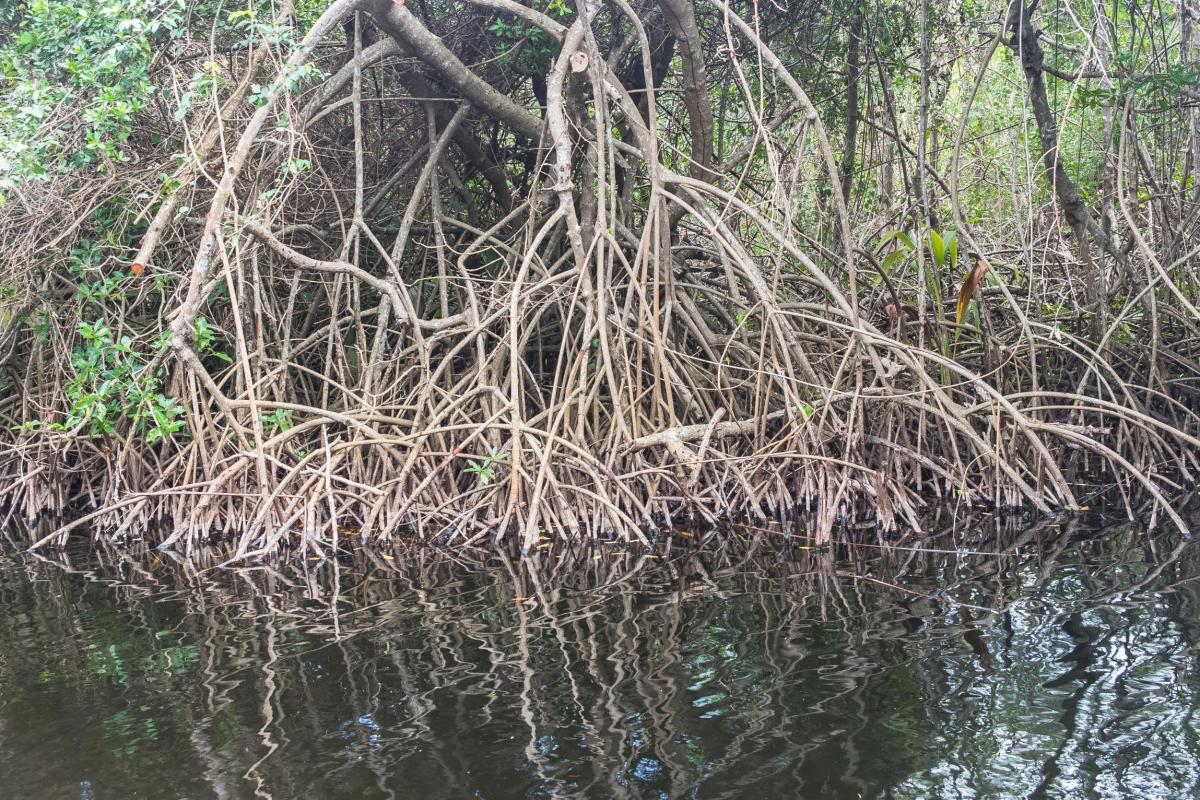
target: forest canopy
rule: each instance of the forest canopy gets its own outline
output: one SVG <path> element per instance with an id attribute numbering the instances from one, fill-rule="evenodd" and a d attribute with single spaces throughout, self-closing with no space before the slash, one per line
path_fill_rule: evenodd
<path id="1" fill-rule="evenodd" d="M 1200 12 L 1195 2 L 908 0 L 315 0 L 238 3 L 185 0 L 0 1 L 0 476 L 0 510 L 13 517 L 69 516 L 41 545 L 86 526 L 96 535 L 191 547 L 226 537 L 241 557 L 291 545 L 322 550 L 348 534 L 370 541 L 408 534 L 453 545 L 513 535 L 526 547 L 602 534 L 646 542 L 673 524 L 806 515 L 819 543 L 848 526 L 918 529 L 929 504 L 1074 509 L 1096 490 L 1113 490 L 1131 514 L 1183 524 L 1169 501 L 1200 469 L 1197 231 L 1200 226 Z"/>

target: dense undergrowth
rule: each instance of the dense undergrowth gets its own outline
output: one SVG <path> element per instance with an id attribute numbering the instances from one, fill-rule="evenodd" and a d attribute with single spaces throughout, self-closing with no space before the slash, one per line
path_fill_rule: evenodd
<path id="1" fill-rule="evenodd" d="M 7 515 L 73 514 L 77 521 L 38 540 L 58 543 L 73 529 L 192 548 L 216 533 L 236 535 L 238 557 L 353 534 L 371 542 L 402 534 L 459 544 L 506 532 L 524 544 L 613 532 L 632 541 L 682 520 L 762 519 L 805 508 L 820 542 L 848 515 L 914 528 L 930 502 L 1043 509 L 1078 506 L 1084 487 L 1105 486 L 1186 528 L 1169 501 L 1200 469 L 1196 168 L 1200 165 L 1195 8 L 1085 3 L 760 2 L 432 0 L 225 4 L 176 0 L 34 2 L 2 3 L 5 89 L 0 111 L 0 424 L 0 500 Z"/>

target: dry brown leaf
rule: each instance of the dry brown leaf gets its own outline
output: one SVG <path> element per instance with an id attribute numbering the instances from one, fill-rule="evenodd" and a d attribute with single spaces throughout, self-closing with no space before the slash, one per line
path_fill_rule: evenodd
<path id="1" fill-rule="evenodd" d="M 991 267 L 986 260 L 979 258 L 974 267 L 965 278 L 958 297 L 956 312 L 956 323 L 961 324 L 967 309 L 980 284 Z"/>

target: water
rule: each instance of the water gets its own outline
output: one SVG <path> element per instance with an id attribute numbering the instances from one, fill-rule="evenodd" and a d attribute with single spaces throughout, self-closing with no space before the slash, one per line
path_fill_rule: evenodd
<path id="1" fill-rule="evenodd" d="M 479 553 L 452 557 L 429 550 L 232 571 L 160 557 L 104 557 L 79 549 L 41 559 L 10 553 L 0 563 L 0 794 L 13 798 L 723 798 L 1194 797 L 1200 795 L 1197 646 L 1200 641 L 1200 557 L 1193 546 L 1129 527 L 1077 521 L 1020 532 L 989 524 L 922 542 L 945 553 L 863 546 L 837 555 L 740 540 L 699 557 L 690 538 L 657 560 L 610 546 L 528 567 Z"/>

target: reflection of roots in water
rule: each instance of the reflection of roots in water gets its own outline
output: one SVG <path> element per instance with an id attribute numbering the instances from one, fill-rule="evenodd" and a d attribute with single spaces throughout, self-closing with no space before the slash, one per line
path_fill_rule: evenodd
<path id="1" fill-rule="evenodd" d="M 384 797 L 405 784 L 395 765 L 413 757 L 437 773 L 448 797 L 471 794 L 466 766 L 489 755 L 470 750 L 476 731 L 524 731 L 525 781 L 546 796 L 633 796 L 642 785 L 681 797 L 705 775 L 716 797 L 778 782 L 818 790 L 820 779 L 868 792 L 879 778 L 856 770 L 890 740 L 885 717 L 895 713 L 916 735 L 930 725 L 966 731 L 988 707 L 947 688 L 969 679 L 948 669 L 947 649 L 969 675 L 1016 669 L 1000 642 L 1012 636 L 1013 616 L 1084 549 L 1094 564 L 1141 565 L 1136 581 L 1116 569 L 1079 570 L 1081 608 L 1061 615 L 1069 632 L 1071 617 L 1166 582 L 1181 610 L 1195 609 L 1196 554 L 1182 543 L 1153 542 L 1120 527 L 1095 535 L 1077 520 L 1025 530 L 992 521 L 965 534 L 957 527 L 903 549 L 869 544 L 840 553 L 766 545 L 764 537 L 730 537 L 702 551 L 686 545 L 659 559 L 646 554 L 613 555 L 621 546 L 588 548 L 570 556 L 518 558 L 495 548 L 454 554 L 416 548 L 389 556 L 362 550 L 345 559 L 212 570 L 218 555 L 204 561 L 160 554 L 56 553 L 25 561 L 38 600 L 69 620 L 81 587 L 73 572 L 105 584 L 136 630 L 155 636 L 149 601 L 177 603 L 184 610 L 176 630 L 195 645 L 200 682 L 183 689 L 201 722 L 191 732 L 192 749 L 217 797 L 246 776 L 260 797 L 296 797 L 283 750 L 303 754 L 328 739 L 329 688 L 312 682 L 310 664 L 342 674 L 336 717 L 347 721 L 338 746 L 359 755 Z M 1069 733 L 1042 770 L 1051 785 L 1058 767 L 1107 717 L 1088 700 L 1089 682 L 1074 684 L 1066 662 L 1060 671 L 1074 688 L 1060 720 Z M 899 646 L 916 656 L 908 675 L 931 701 L 923 708 L 885 708 Z M 246 743 L 247 763 L 222 763 L 221 746 L 230 739 Z M 911 745 L 892 744 L 915 759 L 905 767 L 915 775 L 930 764 Z M 446 736 L 449 713 L 460 735 Z M 1194 621 L 1186 636 L 1197 642 Z"/>

